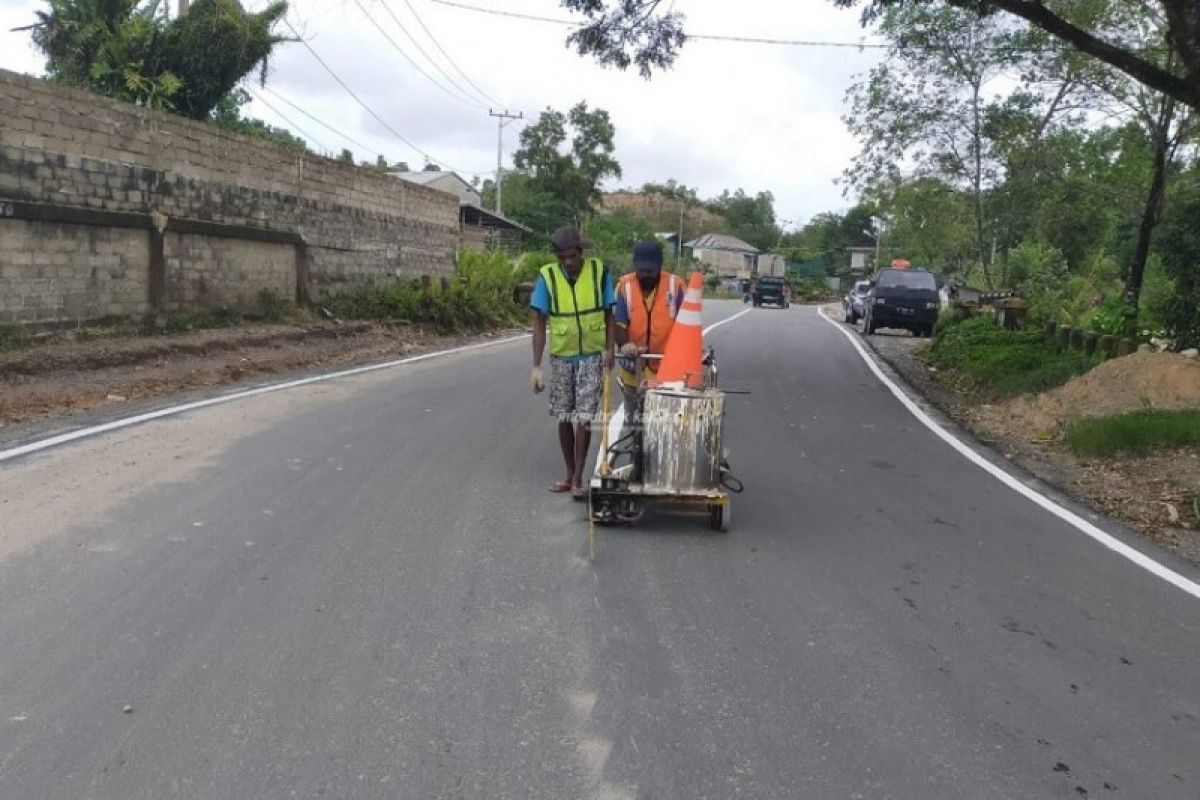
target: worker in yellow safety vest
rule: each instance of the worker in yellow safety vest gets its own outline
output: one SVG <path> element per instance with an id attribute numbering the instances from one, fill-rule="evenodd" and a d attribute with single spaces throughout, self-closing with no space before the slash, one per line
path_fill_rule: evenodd
<path id="1" fill-rule="evenodd" d="M 560 445 L 566 468 L 566 478 L 553 484 L 550 491 L 570 492 L 575 499 L 585 501 L 588 496 L 582 480 L 590 443 L 592 422 L 597 420 L 604 379 L 613 364 L 614 337 L 612 311 L 616 301 L 612 275 L 599 259 L 583 257 L 588 245 L 577 228 L 565 225 L 550 237 L 557 261 L 540 268 L 530 303 L 533 311 L 533 365 L 531 383 L 535 394 L 543 391 L 546 384 L 542 363 L 549 329 L 550 361 L 550 413 L 557 419 Z"/>

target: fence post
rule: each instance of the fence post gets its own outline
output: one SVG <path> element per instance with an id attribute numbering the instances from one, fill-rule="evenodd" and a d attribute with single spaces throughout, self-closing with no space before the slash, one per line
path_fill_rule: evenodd
<path id="1" fill-rule="evenodd" d="M 1045 323 L 1044 328 L 1044 337 L 1048 345 L 1056 342 L 1057 326 L 1057 322 L 1052 320 Z"/>

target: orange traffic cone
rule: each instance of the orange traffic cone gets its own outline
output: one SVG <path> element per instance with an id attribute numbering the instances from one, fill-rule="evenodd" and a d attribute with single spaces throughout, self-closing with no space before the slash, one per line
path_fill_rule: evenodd
<path id="1" fill-rule="evenodd" d="M 681 382 L 694 388 L 702 388 L 704 379 L 702 363 L 703 357 L 703 340 L 701 316 L 703 292 L 703 277 L 701 273 L 693 272 L 682 304 L 668 338 L 663 358 L 656 375 L 658 385 Z"/>

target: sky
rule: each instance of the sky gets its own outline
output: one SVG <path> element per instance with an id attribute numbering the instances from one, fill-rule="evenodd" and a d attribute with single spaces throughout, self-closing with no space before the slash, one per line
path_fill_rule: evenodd
<path id="1" fill-rule="evenodd" d="M 418 170 L 426 154 L 469 177 L 495 175 L 498 120 L 488 116 L 488 106 L 524 112 L 525 118 L 504 129 L 504 164 L 509 167 L 518 131 L 547 107 L 565 111 L 581 100 L 609 111 L 616 129 L 616 155 L 624 174 L 605 188 L 636 187 L 673 178 L 712 198 L 724 189 L 774 193 L 777 217 L 792 229 L 822 211 L 843 209 L 852 204 L 835 182 L 858 148 L 841 120 L 844 94 L 857 74 L 867 72 L 879 57 L 877 50 L 790 46 L 689 40 L 673 69 L 645 80 L 635 72 L 607 69 L 565 47 L 566 26 L 482 13 L 424 0 L 293 0 L 287 19 L 344 83 L 387 124 L 387 128 L 361 107 L 300 42 L 281 45 L 272 59 L 266 91 L 250 80 L 256 98 L 244 112 L 300 134 L 317 150 L 352 149 L 357 160 L 405 161 Z M 675 0 L 674 8 L 686 15 L 685 30 L 694 34 L 846 42 L 864 41 L 857 12 L 838 9 L 828 0 Z M 0 68 L 40 75 L 44 64 L 24 33 L 10 29 L 30 22 L 42 2 L 0 0 Z M 555 0 L 453 0 L 465 4 L 519 14 L 571 19 Z M 331 127 L 323 127 L 278 98 L 282 97 Z M 263 6 L 267 0 L 247 0 L 250 10 Z M 406 55 L 442 86 L 420 73 Z"/>

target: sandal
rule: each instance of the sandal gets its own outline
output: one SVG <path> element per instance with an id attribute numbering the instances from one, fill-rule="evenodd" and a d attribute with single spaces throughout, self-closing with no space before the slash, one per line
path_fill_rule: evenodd
<path id="1" fill-rule="evenodd" d="M 588 499 L 588 488 L 583 487 L 572 488 L 571 493 L 573 500 L 580 502 L 586 502 Z"/>
<path id="2" fill-rule="evenodd" d="M 556 493 L 562 493 L 571 491 L 572 487 L 570 481 L 558 481 L 553 484 L 549 491 Z"/>

